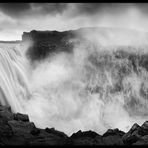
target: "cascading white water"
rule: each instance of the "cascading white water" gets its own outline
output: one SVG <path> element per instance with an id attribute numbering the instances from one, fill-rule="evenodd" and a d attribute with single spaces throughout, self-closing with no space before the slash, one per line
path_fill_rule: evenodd
<path id="1" fill-rule="evenodd" d="M 25 100 L 30 98 L 28 98 L 29 92 L 27 78 L 26 79 L 27 73 L 27 67 L 25 59 L 22 54 L 20 49 L 16 46 L 10 46 L 2 44 L 0 48 L 0 86 L 1 94 L 0 92 L 1 97 L 0 101 L 2 105 L 10 105 L 12 106 L 12 110 L 16 112 L 23 112 L 24 99 Z"/>
<path id="2" fill-rule="evenodd" d="M 139 50 L 139 47 L 134 47 L 132 51 L 128 46 L 117 48 L 120 46 L 105 46 L 107 47 L 99 46 L 93 46 L 88 43 L 83 43 L 74 47 L 74 52 L 72 53 L 60 52 L 45 60 L 36 62 L 35 67 L 28 61 L 20 45 L 13 46 L 1 45 L 0 52 L 0 95 L 0 103 L 3 105 L 10 105 L 14 112 L 28 113 L 31 121 L 35 122 L 36 126 L 43 128 L 47 127 L 53 127 L 64 132 L 69 135 L 78 130 L 93 130 L 101 134 L 105 132 L 109 128 L 118 128 L 122 130 L 127 131 L 135 121 L 140 124 L 146 120 L 148 115 L 147 111 L 148 105 L 147 96 L 141 95 L 141 89 L 146 95 L 148 88 L 148 73 L 145 68 L 137 65 L 138 73 L 134 71 L 131 61 L 126 58 L 117 58 L 115 54 L 121 49 L 130 53 L 143 54 L 142 52 L 146 52 L 146 47 L 142 48 L 144 51 Z"/>

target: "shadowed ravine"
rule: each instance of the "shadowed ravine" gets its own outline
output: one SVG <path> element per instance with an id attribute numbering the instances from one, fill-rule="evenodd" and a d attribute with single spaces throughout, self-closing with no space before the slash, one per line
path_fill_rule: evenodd
<path id="1" fill-rule="evenodd" d="M 4 106 L 0 106 L 0 126 L 1 144 L 27 144 L 31 145 L 44 144 L 96 144 L 101 145 L 114 144 L 118 145 L 125 144 L 147 144 L 148 127 L 147 123 L 148 115 L 148 50 L 148 34 L 144 32 L 140 32 L 133 30 L 109 28 L 81 28 L 81 29 L 62 32 L 52 31 L 38 31 L 24 32 L 22 36 L 22 42 L 13 43 L 0 43 L 0 103 Z M 59 131 L 49 128 L 53 127 Z M 6 105 L 12 108 L 4 107 Z"/>

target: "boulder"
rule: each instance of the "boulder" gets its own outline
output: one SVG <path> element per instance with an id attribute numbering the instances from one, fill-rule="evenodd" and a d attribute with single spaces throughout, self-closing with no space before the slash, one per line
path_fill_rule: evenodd
<path id="1" fill-rule="evenodd" d="M 19 113 L 15 114 L 14 115 L 14 120 L 22 121 L 27 122 L 29 122 L 29 118 L 28 115 Z"/>

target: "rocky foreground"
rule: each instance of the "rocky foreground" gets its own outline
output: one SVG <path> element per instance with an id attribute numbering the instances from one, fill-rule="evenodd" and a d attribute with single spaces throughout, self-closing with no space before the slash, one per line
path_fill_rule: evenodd
<path id="1" fill-rule="evenodd" d="M 0 145 L 147 145 L 148 143 L 148 121 L 144 122 L 142 126 L 137 125 L 136 122 L 126 134 L 118 129 L 111 129 L 107 130 L 107 132 L 102 135 L 100 135 L 92 131 L 88 131 L 82 132 L 81 130 L 76 133 L 72 134 L 69 138 L 65 133 L 58 131 L 53 128 L 49 128 L 41 129 L 37 128 L 34 123 L 29 121 L 29 119 L 28 115 L 17 113 L 12 113 L 11 108 L 7 106 L 0 106 Z"/>

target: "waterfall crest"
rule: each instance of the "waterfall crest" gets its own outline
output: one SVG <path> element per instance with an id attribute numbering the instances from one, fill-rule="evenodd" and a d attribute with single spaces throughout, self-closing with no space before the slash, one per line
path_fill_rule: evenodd
<path id="1" fill-rule="evenodd" d="M 3 105 L 10 105 L 13 111 L 16 112 L 23 112 L 23 110 L 24 100 L 29 99 L 29 93 L 28 84 L 26 66 L 27 68 L 25 57 L 23 56 L 19 47 L 19 45 L 15 46 L 11 46 L 13 47 L 8 46 L 4 46 L 0 47 L 0 93 L 1 97 L 0 98 L 0 103 Z"/>

